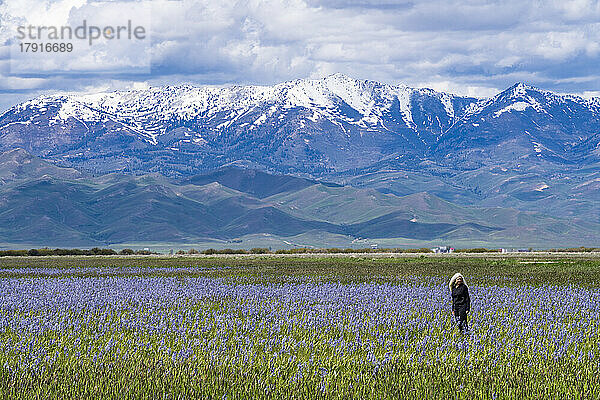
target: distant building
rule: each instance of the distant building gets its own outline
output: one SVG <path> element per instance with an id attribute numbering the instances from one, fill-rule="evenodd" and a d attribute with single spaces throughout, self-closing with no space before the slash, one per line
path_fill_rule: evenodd
<path id="1" fill-rule="evenodd" d="M 441 246 L 439 247 L 433 248 L 431 249 L 433 253 L 453 253 L 455 249 L 449 246 Z"/>
<path id="2" fill-rule="evenodd" d="M 509 250 L 505 248 L 501 248 L 500 251 L 502 253 L 508 253 L 509 251 Z"/>

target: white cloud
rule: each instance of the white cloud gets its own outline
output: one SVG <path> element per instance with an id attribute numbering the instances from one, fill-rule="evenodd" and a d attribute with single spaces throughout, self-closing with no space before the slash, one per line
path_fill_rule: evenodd
<path id="1" fill-rule="evenodd" d="M 480 98 L 490 97 L 495 95 L 498 93 L 498 89 L 483 86 L 471 85 L 458 83 L 454 81 L 442 81 L 433 80 L 420 82 L 416 86 L 430 88 L 439 91 L 453 93 L 457 95 Z"/>
<path id="2" fill-rule="evenodd" d="M 596 98 L 600 98 L 600 91 L 585 91 L 581 93 L 578 93 L 578 95 L 587 99 Z"/>
<path id="3" fill-rule="evenodd" d="M 39 2 L 24 0 L 3 2 L 1 13 L 5 16 L 1 36 L 10 47 L 10 74 L 58 74 L 71 73 L 75 76 L 79 73 L 119 72 L 124 73 L 133 71 L 150 70 L 150 54 L 147 50 L 151 47 L 150 2 L 102 2 L 78 0 L 66 0 Z"/>
<path id="4" fill-rule="evenodd" d="M 192 0 L 152 2 L 152 73 L 123 77 L 117 75 L 141 60 L 125 46 L 118 51 L 101 47 L 75 56 L 66 67 L 83 71 L 89 75 L 73 74 L 57 79 L 48 76 L 42 86 L 48 89 L 77 89 L 91 85 L 98 86 L 112 78 L 117 81 L 147 81 L 152 84 L 185 83 L 253 83 L 270 84 L 290 79 L 321 76 L 338 71 L 359 78 L 421 86 L 481 97 L 493 94 L 517 81 L 523 81 L 556 91 L 580 93 L 600 90 L 600 80 L 595 73 L 600 57 L 600 6 L 597 0 L 555 0 L 540 2 L 516 0 L 496 1 L 420 0 L 399 2 L 384 0 L 247 0 L 237 1 Z M 0 8 L 3 18 L 14 23 L 42 21 L 46 12 L 53 24 L 75 19 L 99 3 L 83 0 L 8 0 Z M 115 16 L 115 8 L 107 8 L 100 20 L 108 21 Z"/>

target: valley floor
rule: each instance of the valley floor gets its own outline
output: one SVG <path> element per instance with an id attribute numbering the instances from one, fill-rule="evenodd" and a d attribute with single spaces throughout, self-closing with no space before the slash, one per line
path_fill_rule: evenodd
<path id="1" fill-rule="evenodd" d="M 598 253 L 534 253 L 502 255 L 489 253 L 462 255 L 407 254 L 228 256 L 169 256 L 2 257 L 0 266 L 0 398 L 273 398 L 466 398 L 597 398 L 600 394 L 600 258 Z M 465 276 L 472 299 L 469 334 L 459 334 L 450 317 L 449 277 L 459 270 Z"/>

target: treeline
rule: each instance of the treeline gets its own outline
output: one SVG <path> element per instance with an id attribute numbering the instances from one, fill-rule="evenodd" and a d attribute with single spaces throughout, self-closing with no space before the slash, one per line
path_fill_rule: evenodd
<path id="1" fill-rule="evenodd" d="M 575 248 L 562 248 L 554 249 L 540 250 L 538 251 L 553 252 L 600 252 L 600 248 L 586 247 L 577 247 Z M 468 249 L 455 249 L 454 252 L 459 253 L 501 253 L 501 249 L 474 248 L 473 248 Z M 514 251 L 508 251 L 511 252 L 521 252 L 524 250 L 516 250 Z M 535 251 L 531 248 L 529 248 L 525 251 Z"/>
<path id="2" fill-rule="evenodd" d="M 554 249 L 547 250 L 550 252 L 600 252 L 600 248 L 599 248 L 577 247 L 575 248 Z"/>
<path id="3" fill-rule="evenodd" d="M 414 248 L 410 249 L 400 248 L 361 248 L 357 249 L 349 248 L 311 248 L 304 247 L 300 248 L 273 250 L 266 248 L 253 248 L 249 250 L 228 248 L 224 249 L 217 249 L 211 248 L 201 251 L 192 248 L 187 251 L 183 250 L 177 251 L 176 255 L 197 254 L 209 255 L 230 254 L 323 254 L 346 253 L 350 254 L 357 253 L 432 253 L 432 249 L 428 248 Z M 455 249 L 454 253 L 501 253 L 502 249 L 476 248 L 467 248 L 463 249 Z M 577 247 L 579 248 L 557 249 L 545 250 L 551 252 L 600 252 L 600 248 L 595 248 Z M 534 251 L 531 248 L 527 251 Z"/>
<path id="4" fill-rule="evenodd" d="M 454 252 L 459 253 L 500 253 L 502 249 L 498 249 L 478 248 L 471 248 L 467 249 L 455 249 Z"/>
<path id="5" fill-rule="evenodd" d="M 267 248 L 253 248 L 249 250 L 239 249 L 212 249 L 212 248 L 201 251 L 195 249 L 191 249 L 187 251 L 179 250 L 176 254 L 182 255 L 185 254 L 202 254 L 207 255 L 230 254 L 323 254 L 346 253 L 431 253 L 431 249 L 427 248 L 410 249 L 390 248 L 382 248 L 378 249 L 366 248 L 357 249 L 347 248 L 307 248 L 303 248 L 281 249 L 273 251 Z"/>
<path id="6" fill-rule="evenodd" d="M 342 254 L 395 253 L 431 253 L 432 249 L 426 248 L 407 249 L 399 248 L 362 248 L 358 249 L 346 248 L 313 248 L 301 247 L 303 248 L 281 249 L 274 251 L 268 248 L 253 248 L 249 250 L 228 248 L 224 249 L 215 249 L 211 248 L 201 251 L 192 248 L 187 251 L 181 249 L 175 253 L 178 255 L 191 255 L 200 254 L 204 255 L 235 254 L 330 254 L 340 253 Z M 0 257 L 7 256 L 66 256 L 70 255 L 81 256 L 106 255 L 142 255 L 161 254 L 147 250 L 135 250 L 128 248 L 123 249 L 118 252 L 109 248 L 100 248 L 96 247 L 91 249 L 63 249 L 59 248 L 53 249 L 47 248 L 43 248 L 24 250 L 0 250 Z M 579 247 L 575 248 L 551 249 L 545 251 L 552 252 L 600 252 L 600 248 Z M 455 249 L 454 253 L 500 253 L 501 249 L 475 248 L 467 249 Z"/>
<path id="7" fill-rule="evenodd" d="M 154 253 L 147 250 L 135 250 L 127 248 L 123 249 L 118 252 L 109 248 L 98 248 L 97 247 L 90 249 L 67 249 L 55 248 L 57 249 L 44 248 L 24 250 L 0 250 L 0 257 L 3 256 L 60 256 L 75 255 L 79 256 L 100 255 L 144 255 L 157 254 L 159 253 Z"/>

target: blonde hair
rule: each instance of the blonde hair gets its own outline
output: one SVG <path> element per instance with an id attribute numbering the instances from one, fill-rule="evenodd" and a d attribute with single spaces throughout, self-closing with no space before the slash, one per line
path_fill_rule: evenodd
<path id="1" fill-rule="evenodd" d="M 456 285 L 456 280 L 460 277 L 462 280 L 464 285 L 466 286 L 466 282 L 462 274 L 460 273 L 455 273 L 452 277 L 449 283 L 449 288 L 451 292 Z"/>

